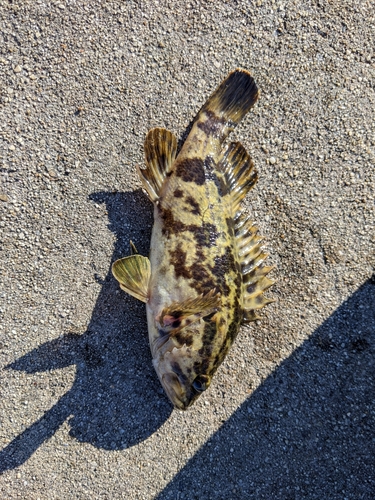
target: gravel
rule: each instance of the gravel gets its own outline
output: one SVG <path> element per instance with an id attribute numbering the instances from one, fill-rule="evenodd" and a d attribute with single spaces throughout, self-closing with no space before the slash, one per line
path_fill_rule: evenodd
<path id="1" fill-rule="evenodd" d="M 375 330 L 375 118 L 375 13 L 372 1 L 187 1 L 37 1 L 31 2 L 0 1 L 0 200 L 1 224 L 0 355 L 1 359 L 0 456 L 0 497 L 10 499 L 124 498 L 129 499 L 371 499 L 375 497 L 375 382 L 374 378 Z M 277 283 L 268 294 L 278 300 L 264 311 L 262 321 L 241 329 L 238 339 L 206 394 L 187 413 L 173 411 L 157 380 L 150 361 L 144 306 L 119 291 L 109 271 L 112 260 L 129 253 L 130 238 L 144 255 L 148 252 L 153 210 L 141 190 L 135 167 L 142 164 L 144 135 L 153 125 L 169 128 L 181 139 L 198 109 L 228 72 L 238 66 L 251 70 L 262 93 L 259 102 L 231 138 L 242 142 L 253 157 L 261 178 L 246 202 L 265 239 Z"/>

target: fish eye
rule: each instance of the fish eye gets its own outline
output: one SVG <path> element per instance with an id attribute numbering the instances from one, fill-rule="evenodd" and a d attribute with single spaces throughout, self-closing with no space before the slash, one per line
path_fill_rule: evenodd
<path id="1" fill-rule="evenodd" d="M 206 375 L 198 375 L 194 380 L 192 384 L 193 388 L 198 392 L 202 392 L 206 390 L 209 387 L 210 383 L 210 377 Z"/>

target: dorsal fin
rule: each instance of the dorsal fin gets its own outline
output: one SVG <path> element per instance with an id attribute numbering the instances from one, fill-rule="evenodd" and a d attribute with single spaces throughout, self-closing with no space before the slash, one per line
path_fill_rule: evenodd
<path id="1" fill-rule="evenodd" d="M 248 192 L 255 184 L 258 178 L 258 174 L 250 157 L 240 142 L 232 142 L 224 149 L 218 163 L 218 169 L 223 172 L 230 188 L 230 194 L 232 201 L 232 216 L 235 217 L 239 209 L 241 202 Z"/>
<path id="2" fill-rule="evenodd" d="M 177 148 L 177 139 L 173 133 L 163 128 L 154 128 L 149 131 L 146 137 L 144 145 L 145 155 L 146 169 L 141 169 L 137 167 L 138 172 L 150 199 L 154 202 L 158 201 L 161 188 L 167 175 L 170 171 L 175 160 Z"/>

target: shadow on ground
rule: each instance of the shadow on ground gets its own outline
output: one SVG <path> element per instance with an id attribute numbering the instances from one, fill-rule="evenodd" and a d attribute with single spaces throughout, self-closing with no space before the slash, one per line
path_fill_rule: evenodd
<path id="1" fill-rule="evenodd" d="M 143 303 L 139 303 L 119 290 L 117 284 L 109 271 L 102 285 L 87 331 L 82 335 L 68 334 L 43 345 L 27 354 L 6 368 L 34 373 L 76 365 L 76 379 L 71 389 L 39 420 L 22 433 L 0 452 L 0 472 L 17 467 L 26 461 L 42 443 L 53 435 L 65 420 L 70 419 L 71 435 L 81 442 L 87 442 L 99 448 L 110 450 L 120 450 L 134 445 L 146 439 L 162 425 L 171 413 L 172 407 L 164 395 L 153 369 L 149 352 L 146 317 Z M 93 202 L 106 204 L 110 223 L 110 228 L 116 235 L 116 246 L 112 261 L 130 253 L 129 239 L 136 237 L 135 242 L 142 252 L 147 255 L 149 246 L 150 232 L 149 228 L 152 221 L 152 205 L 146 202 L 143 192 L 139 191 L 120 193 L 95 193 L 89 197 Z M 139 206 L 150 208 L 140 214 Z"/>
<path id="2" fill-rule="evenodd" d="M 264 499 L 268 500 L 317 499 L 375 499 L 375 276 L 364 284 L 316 330 L 312 336 L 274 371 L 255 392 L 209 440 L 174 478 L 157 498 L 158 500 L 177 499 Z"/>

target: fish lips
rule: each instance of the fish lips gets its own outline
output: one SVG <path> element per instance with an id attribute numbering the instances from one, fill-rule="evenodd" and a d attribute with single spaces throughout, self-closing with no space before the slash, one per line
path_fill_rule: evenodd
<path id="1" fill-rule="evenodd" d="M 199 394 L 190 390 L 187 391 L 183 384 L 181 382 L 177 374 L 173 372 L 169 372 L 162 375 L 161 382 L 166 393 L 168 397 L 172 403 L 177 409 L 184 410 L 188 409 L 199 395 Z"/>

